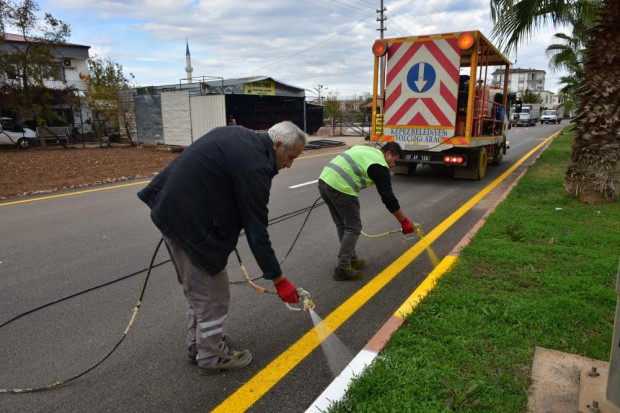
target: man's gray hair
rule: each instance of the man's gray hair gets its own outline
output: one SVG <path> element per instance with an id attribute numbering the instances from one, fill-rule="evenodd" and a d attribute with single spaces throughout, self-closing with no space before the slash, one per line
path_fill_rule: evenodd
<path id="1" fill-rule="evenodd" d="M 282 146 L 287 149 L 293 148 L 298 141 L 302 141 L 304 146 L 306 145 L 307 137 L 306 133 L 304 132 L 293 123 L 289 121 L 283 121 L 272 126 L 267 132 L 274 143 L 278 141 L 282 142 Z"/>

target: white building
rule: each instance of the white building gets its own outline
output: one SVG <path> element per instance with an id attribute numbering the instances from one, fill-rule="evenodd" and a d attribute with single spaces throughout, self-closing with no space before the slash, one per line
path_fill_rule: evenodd
<path id="1" fill-rule="evenodd" d="M 85 96 L 86 86 L 86 81 L 89 77 L 88 72 L 89 46 L 70 43 L 58 43 L 52 49 L 54 59 L 52 76 L 44 80 L 44 86 L 50 89 L 57 90 L 74 89 L 75 95 L 79 98 Z M 3 39 L 0 38 L 0 54 L 9 55 L 18 51 L 25 51 L 40 40 L 15 34 L 6 33 Z M 75 124 L 81 124 L 90 117 L 83 106 L 77 113 L 67 104 L 54 104 L 50 107 L 69 122 Z M 22 80 L 19 75 L 20 71 L 16 64 L 12 65 L 4 65 L 0 73 L 0 84 L 5 83 L 16 85 L 21 85 Z M 0 111 L 13 112 L 16 108 L 4 107 L 0 99 Z"/>
<path id="2" fill-rule="evenodd" d="M 546 73 L 544 70 L 512 68 L 509 73 L 508 82 L 508 91 L 520 93 L 528 89 L 534 91 L 541 92 L 545 90 L 545 77 Z M 504 87 L 503 83 L 504 69 L 497 69 L 492 74 L 492 81 L 494 86 Z"/>
<path id="3" fill-rule="evenodd" d="M 88 72 L 89 46 L 67 43 L 61 43 L 53 48 L 53 52 L 55 60 L 55 68 L 53 77 L 45 80 L 44 85 L 51 89 L 64 89 L 68 87 L 74 87 L 79 90 L 85 91 L 85 83 L 80 77 L 81 72 L 83 78 Z M 0 43 L 0 52 L 9 54 L 16 49 L 25 50 L 29 44 L 36 43 L 38 39 L 32 38 L 24 38 L 24 36 L 7 33 L 4 38 L 4 42 Z M 13 71 L 7 70 L 0 72 L 0 82 L 15 81 L 19 81 L 16 75 L 18 69 L 16 66 Z"/>

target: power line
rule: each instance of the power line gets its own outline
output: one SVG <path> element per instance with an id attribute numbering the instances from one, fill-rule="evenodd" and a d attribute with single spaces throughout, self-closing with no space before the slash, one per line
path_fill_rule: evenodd
<path id="1" fill-rule="evenodd" d="M 334 6 L 339 7 L 344 10 L 349 11 L 354 11 L 360 14 L 365 14 L 363 15 L 371 16 L 373 12 L 370 11 L 359 9 L 347 4 L 340 4 L 335 0 L 317 0 L 323 2 L 328 3 Z"/>
<path id="2" fill-rule="evenodd" d="M 365 17 L 358 21 L 350 28 L 334 34 L 326 39 L 315 44 L 305 49 L 288 56 L 286 56 L 276 60 L 273 62 L 248 72 L 243 73 L 236 76 L 237 77 L 241 77 L 245 75 L 250 75 L 259 71 L 265 68 L 276 64 L 282 61 L 287 60 L 294 57 L 313 49 L 331 40 L 337 36 L 347 33 L 352 30 L 366 19 Z"/>

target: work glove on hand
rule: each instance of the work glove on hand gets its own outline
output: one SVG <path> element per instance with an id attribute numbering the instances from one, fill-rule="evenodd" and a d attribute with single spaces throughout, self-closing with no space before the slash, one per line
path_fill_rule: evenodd
<path id="1" fill-rule="evenodd" d="M 290 304 L 294 304 L 299 302 L 299 298 L 297 293 L 296 288 L 292 283 L 290 283 L 286 277 L 282 277 L 282 280 L 275 285 L 278 294 L 283 301 Z"/>
<path id="2" fill-rule="evenodd" d="M 409 234 L 414 232 L 414 224 L 408 219 L 406 218 L 401 221 L 400 221 L 403 234 Z"/>

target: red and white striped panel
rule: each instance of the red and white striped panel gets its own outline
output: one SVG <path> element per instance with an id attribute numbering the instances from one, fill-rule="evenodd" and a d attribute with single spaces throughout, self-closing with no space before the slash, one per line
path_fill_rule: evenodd
<path id="1" fill-rule="evenodd" d="M 455 36 L 446 38 L 416 38 L 413 42 L 393 43 L 389 45 L 387 66 L 385 126 L 435 126 L 445 128 L 454 128 L 456 116 L 456 112 L 459 76 L 460 50 L 457 45 L 457 38 Z M 407 74 L 414 65 L 421 64 L 431 65 L 436 75 L 435 82 L 431 88 L 421 93 L 412 90 L 407 84 Z"/>

